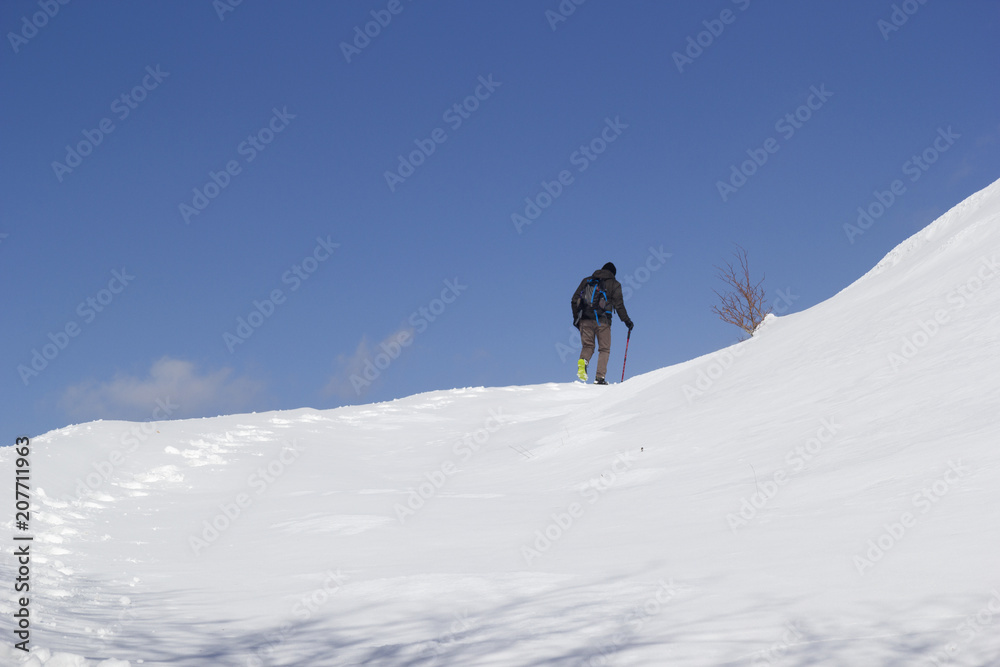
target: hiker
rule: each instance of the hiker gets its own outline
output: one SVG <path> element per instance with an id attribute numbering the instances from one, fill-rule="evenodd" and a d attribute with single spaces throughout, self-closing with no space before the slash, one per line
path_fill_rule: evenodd
<path id="1" fill-rule="evenodd" d="M 578 367 L 578 378 L 585 383 L 588 378 L 588 366 L 595 349 L 595 337 L 599 353 L 595 384 L 607 384 L 605 377 L 610 354 L 611 338 L 612 309 L 617 312 L 621 320 L 627 327 L 630 332 L 634 326 L 625 309 L 621 285 L 616 279 L 616 266 L 609 261 L 600 269 L 582 280 L 572 299 L 573 324 L 580 330 L 582 347 Z"/>

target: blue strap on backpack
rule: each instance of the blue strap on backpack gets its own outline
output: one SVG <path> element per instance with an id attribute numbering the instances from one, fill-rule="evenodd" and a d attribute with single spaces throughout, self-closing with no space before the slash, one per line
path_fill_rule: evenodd
<path id="1" fill-rule="evenodd" d="M 601 279 L 594 277 L 588 278 L 580 296 L 583 303 L 594 312 L 595 320 L 599 320 L 602 315 L 611 315 L 610 304 L 607 294 Z"/>

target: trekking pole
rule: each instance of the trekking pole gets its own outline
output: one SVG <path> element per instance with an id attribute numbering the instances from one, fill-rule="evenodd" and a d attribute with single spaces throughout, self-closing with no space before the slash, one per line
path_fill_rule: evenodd
<path id="1" fill-rule="evenodd" d="M 627 362 L 627 358 L 628 346 L 630 338 L 631 332 L 631 328 L 628 332 L 625 353 L 623 363 L 622 382 L 624 381 L 625 369 L 625 363 Z"/>

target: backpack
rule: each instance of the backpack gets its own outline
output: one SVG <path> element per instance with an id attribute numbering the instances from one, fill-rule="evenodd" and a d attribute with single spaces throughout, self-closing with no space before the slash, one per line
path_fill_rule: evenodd
<path id="1" fill-rule="evenodd" d="M 581 306 L 582 314 L 589 316 L 591 313 L 597 319 L 604 315 L 610 315 L 612 311 L 610 309 L 610 301 L 601 279 L 591 276 L 586 281 L 583 287 L 577 295 L 578 302 Z"/>

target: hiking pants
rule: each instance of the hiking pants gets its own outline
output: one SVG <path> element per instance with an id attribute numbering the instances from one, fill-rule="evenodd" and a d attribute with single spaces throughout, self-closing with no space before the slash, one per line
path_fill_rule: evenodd
<path id="1" fill-rule="evenodd" d="M 603 318 L 599 323 L 593 319 L 583 319 L 580 323 L 580 330 L 582 347 L 580 357 L 589 363 L 595 350 L 595 337 L 599 351 L 596 378 L 605 378 L 610 353 L 611 341 L 611 324 Z"/>

